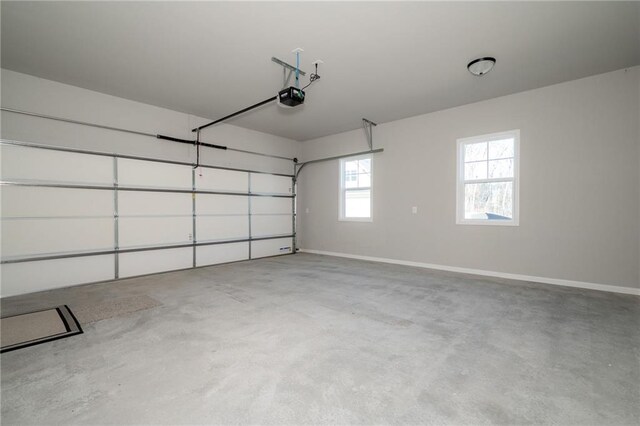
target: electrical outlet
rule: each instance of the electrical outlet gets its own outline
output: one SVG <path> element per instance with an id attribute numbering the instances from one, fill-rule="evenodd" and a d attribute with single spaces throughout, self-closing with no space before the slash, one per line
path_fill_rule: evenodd
<path id="1" fill-rule="evenodd" d="M 188 240 L 191 241 L 193 240 L 193 236 L 192 233 L 189 233 L 188 236 Z"/>
<path id="2" fill-rule="evenodd" d="M 417 206 L 413 206 L 412 208 L 412 212 L 413 214 L 417 214 L 418 212 L 418 208 Z"/>

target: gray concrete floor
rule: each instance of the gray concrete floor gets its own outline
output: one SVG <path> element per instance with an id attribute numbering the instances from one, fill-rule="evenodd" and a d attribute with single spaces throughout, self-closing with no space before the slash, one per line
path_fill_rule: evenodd
<path id="1" fill-rule="evenodd" d="M 298 254 L 33 294 L 2 300 L 3 315 L 62 303 L 72 307 L 110 298 L 146 294 L 162 302 L 163 306 L 85 325 L 85 334 L 1 355 L 1 424 L 199 424 L 210 423 L 317 424 L 640 424 L 640 301 L 638 297 L 486 278 L 414 268 L 305 254 Z"/>

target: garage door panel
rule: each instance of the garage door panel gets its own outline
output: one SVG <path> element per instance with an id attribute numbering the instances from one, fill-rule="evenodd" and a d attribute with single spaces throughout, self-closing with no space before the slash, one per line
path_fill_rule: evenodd
<path id="1" fill-rule="evenodd" d="M 193 231 L 192 224 L 192 217 L 158 217 L 134 218 L 119 218 L 119 244 L 121 248 L 168 244 L 178 244 L 191 242 L 190 237 Z"/>
<path id="2" fill-rule="evenodd" d="M 77 185 L 101 185 L 104 189 L 4 186 L 1 192 L 1 246 L 3 258 L 111 250 L 117 246 L 121 249 L 156 248 L 126 253 L 113 254 L 2 264 L 2 295 L 19 294 L 51 288 L 112 279 L 116 276 L 116 264 L 120 278 L 194 267 L 194 247 L 160 248 L 165 245 L 191 244 L 195 236 L 200 243 L 292 235 L 292 199 L 288 197 L 268 197 L 259 194 L 291 195 L 293 191 L 291 177 L 229 170 L 200 168 L 194 174 L 191 166 L 142 160 L 2 145 L 0 151 L 3 180 L 27 180 L 33 183 L 67 183 Z M 278 238 L 269 240 L 233 242 L 195 247 L 196 266 L 211 265 L 248 259 L 250 251 L 253 258 L 292 253 L 292 238 Z M 191 194 L 195 182 L 196 190 L 220 192 L 220 194 Z M 112 187 L 116 180 L 120 187 L 116 192 Z M 196 217 L 194 230 L 194 199 Z"/>
<path id="3" fill-rule="evenodd" d="M 199 168 L 196 172 L 196 176 L 195 180 L 196 184 L 196 189 L 201 190 L 248 193 L 248 172 L 234 171 L 217 169 L 203 168 Z"/>
<path id="4" fill-rule="evenodd" d="M 252 258 L 256 258 L 280 255 L 288 254 L 292 253 L 293 242 L 292 238 L 283 238 L 281 239 L 275 239 L 256 241 L 252 242 Z"/>
<path id="5" fill-rule="evenodd" d="M 61 183 L 107 185 L 113 185 L 113 158 L 109 157 L 33 148 L 7 145 L 0 146 L 2 178 L 4 180 L 18 180 L 47 181 Z"/>
<path id="6" fill-rule="evenodd" d="M 292 199 L 288 198 L 268 197 L 253 197 L 251 206 L 252 210 L 252 214 L 292 214 Z"/>
<path id="7" fill-rule="evenodd" d="M 251 187 L 251 192 L 256 193 L 267 193 L 288 195 L 292 195 L 292 178 L 283 176 L 278 176 L 266 174 L 251 173 L 250 179 Z"/>
<path id="8" fill-rule="evenodd" d="M 249 245 L 248 241 L 243 243 L 221 244 L 217 245 L 201 246 L 197 247 L 196 254 L 196 258 L 197 266 L 211 265 L 236 261 L 247 260 L 249 255 Z"/>
<path id="9" fill-rule="evenodd" d="M 118 184 L 121 186 L 146 187 L 170 188 L 183 189 L 192 189 L 192 170 L 191 166 L 171 164 L 140 160 L 124 159 L 118 159 Z"/>
<path id="10" fill-rule="evenodd" d="M 114 206 L 113 191 L 103 190 L 70 189 L 15 186 L 3 186 L 1 190 L 2 218 L 17 217 L 30 217 L 99 216 L 112 217 L 114 212 Z"/>
<path id="11" fill-rule="evenodd" d="M 111 249 L 114 247 L 114 237 L 113 218 L 74 218 L 72 219 L 21 219 L 11 220 L 3 219 L 2 224 L 2 257 L 46 254 L 53 253 Z"/>
<path id="12" fill-rule="evenodd" d="M 17 263 L 0 265 L 0 272 L 2 284 L 1 289 L 1 296 L 5 297 L 93 282 L 104 281 L 114 279 L 114 255 L 99 255 L 74 258 L 59 259 Z"/>
<path id="13" fill-rule="evenodd" d="M 186 248 L 168 249 L 147 251 L 128 253 L 121 253 L 119 256 L 119 277 L 128 277 L 156 273 L 189 268 L 193 266 L 193 250 L 190 246 Z"/>
<path id="14" fill-rule="evenodd" d="M 196 217 L 197 240 L 200 242 L 233 239 L 245 239 L 249 237 L 249 230 L 248 215 L 242 216 L 224 216 Z"/>
<path id="15" fill-rule="evenodd" d="M 212 215 L 210 214 L 227 215 L 239 214 L 246 215 L 248 212 L 249 201 L 247 196 L 214 195 L 208 194 L 196 194 L 196 211 L 197 215 Z"/>
<path id="16" fill-rule="evenodd" d="M 283 235 L 288 235 L 292 234 L 292 217 L 289 215 L 263 215 L 259 216 L 251 216 L 251 229 L 253 237 Z"/>
<path id="17" fill-rule="evenodd" d="M 165 193 L 134 191 L 118 191 L 118 211 L 120 216 L 135 215 L 192 215 L 192 196 L 188 193 Z"/>

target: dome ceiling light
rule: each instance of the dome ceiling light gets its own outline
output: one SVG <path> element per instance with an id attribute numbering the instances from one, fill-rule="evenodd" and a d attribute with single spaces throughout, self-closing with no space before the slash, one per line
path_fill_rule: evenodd
<path id="1" fill-rule="evenodd" d="M 470 73 L 476 76 L 481 76 L 489 72 L 494 66 L 496 62 L 496 59 L 492 57 L 483 57 L 474 60 L 468 63 L 467 67 Z"/>

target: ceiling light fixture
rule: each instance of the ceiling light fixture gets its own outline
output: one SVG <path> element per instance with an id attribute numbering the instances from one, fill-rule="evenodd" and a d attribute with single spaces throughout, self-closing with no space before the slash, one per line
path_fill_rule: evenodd
<path id="1" fill-rule="evenodd" d="M 489 72 L 494 66 L 496 62 L 496 59 L 492 57 L 483 57 L 474 60 L 468 63 L 467 67 L 470 73 L 476 76 L 481 76 Z"/>

